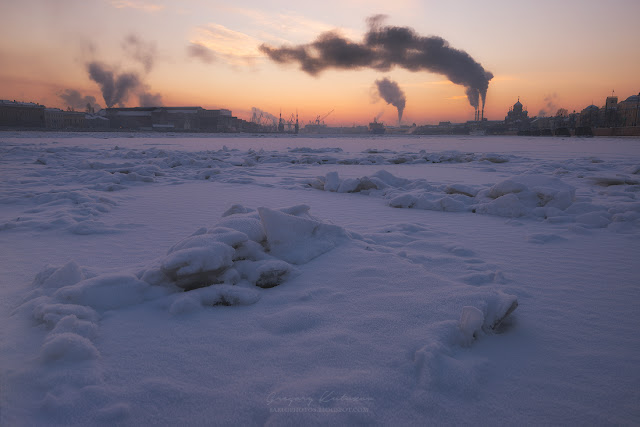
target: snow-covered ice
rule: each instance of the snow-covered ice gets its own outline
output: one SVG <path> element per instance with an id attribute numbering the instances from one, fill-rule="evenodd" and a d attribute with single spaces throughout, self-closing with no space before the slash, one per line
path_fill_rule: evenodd
<path id="1" fill-rule="evenodd" d="M 0 425 L 264 425 L 367 424 L 390 425 L 464 424 L 640 424 L 640 340 L 637 333 L 640 286 L 640 141 L 636 138 L 384 137 L 247 137 L 97 134 L 5 133 L 0 134 L 0 314 L 4 323 L 0 337 Z"/>

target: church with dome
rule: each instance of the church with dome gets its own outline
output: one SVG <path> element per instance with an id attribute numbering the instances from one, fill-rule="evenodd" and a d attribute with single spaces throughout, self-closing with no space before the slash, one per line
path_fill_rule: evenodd
<path id="1" fill-rule="evenodd" d="M 523 106 L 518 96 L 517 102 L 510 109 L 507 114 L 505 118 L 505 124 L 508 128 L 513 129 L 520 130 L 529 127 L 530 121 L 527 110 L 523 109 Z"/>

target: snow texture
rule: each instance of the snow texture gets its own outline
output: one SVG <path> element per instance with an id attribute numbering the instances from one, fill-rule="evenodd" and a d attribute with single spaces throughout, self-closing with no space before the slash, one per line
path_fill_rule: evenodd
<path id="1" fill-rule="evenodd" d="M 4 325 L 0 334 L 0 425 L 333 425 L 606 424 L 637 425 L 640 421 L 638 382 L 640 361 L 639 318 L 640 144 L 634 138 L 388 137 L 266 137 L 105 133 L 85 134 L 4 132 L 0 137 L 0 313 Z"/>

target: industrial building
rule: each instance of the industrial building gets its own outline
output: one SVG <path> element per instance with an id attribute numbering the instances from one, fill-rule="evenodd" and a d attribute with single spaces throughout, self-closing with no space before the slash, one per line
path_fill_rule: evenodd
<path id="1" fill-rule="evenodd" d="M 166 131 L 221 132 L 237 132 L 245 130 L 253 130 L 249 123 L 231 115 L 231 111 L 226 109 L 210 110 L 199 107 L 133 107 L 129 108 L 107 108 L 104 112 L 105 117 L 109 119 L 113 129 L 156 130 Z"/>

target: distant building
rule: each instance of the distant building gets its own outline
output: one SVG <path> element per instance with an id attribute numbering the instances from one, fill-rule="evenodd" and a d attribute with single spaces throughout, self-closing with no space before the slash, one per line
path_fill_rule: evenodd
<path id="1" fill-rule="evenodd" d="M 604 108 L 600 109 L 600 113 L 599 122 L 602 126 L 607 127 L 614 127 L 618 126 L 618 97 L 613 95 L 606 98 L 605 104 Z"/>
<path id="2" fill-rule="evenodd" d="M 48 129 L 64 129 L 64 111 L 60 109 L 56 108 L 46 108 L 44 112 L 45 122 L 45 127 Z"/>
<path id="3" fill-rule="evenodd" d="M 619 120 L 620 126 L 624 127 L 629 126 L 633 127 L 640 126 L 640 93 L 637 95 L 633 95 L 618 104 L 618 110 Z"/>
<path id="4" fill-rule="evenodd" d="M 102 115 L 98 114 L 89 113 L 85 113 L 85 125 L 87 129 L 91 129 L 102 130 L 110 128 L 110 120 L 106 117 Z"/>
<path id="5" fill-rule="evenodd" d="M 114 129 L 152 129 L 153 122 L 152 117 L 152 113 L 157 107 L 134 107 L 132 108 L 108 108 L 104 110 L 106 117 L 110 120 L 111 128 Z"/>
<path id="6" fill-rule="evenodd" d="M 600 126 L 600 109 L 595 105 L 590 105 L 581 111 L 578 121 L 577 126 L 580 127 L 589 127 L 591 128 Z"/>
<path id="7" fill-rule="evenodd" d="M 518 101 L 510 109 L 505 118 L 505 124 L 508 129 L 513 130 L 521 130 L 528 129 L 530 125 L 530 120 L 528 116 L 528 111 L 523 109 L 523 106 L 518 97 Z"/>
<path id="8" fill-rule="evenodd" d="M 111 128 L 122 129 L 156 130 L 167 131 L 191 131 L 214 132 L 239 132 L 248 129 L 255 129 L 245 121 L 232 116 L 231 111 L 226 109 L 214 110 L 208 110 L 201 107 L 135 107 L 131 108 L 107 108 L 104 113 L 111 123 Z"/>
<path id="9" fill-rule="evenodd" d="M 63 111 L 63 121 L 65 129 L 82 129 L 86 127 L 86 120 L 84 112 L 68 111 Z"/>
<path id="10" fill-rule="evenodd" d="M 0 100 L 0 126 L 7 127 L 30 128 L 45 128 L 45 106 L 33 103 L 27 103 L 4 100 Z"/>

